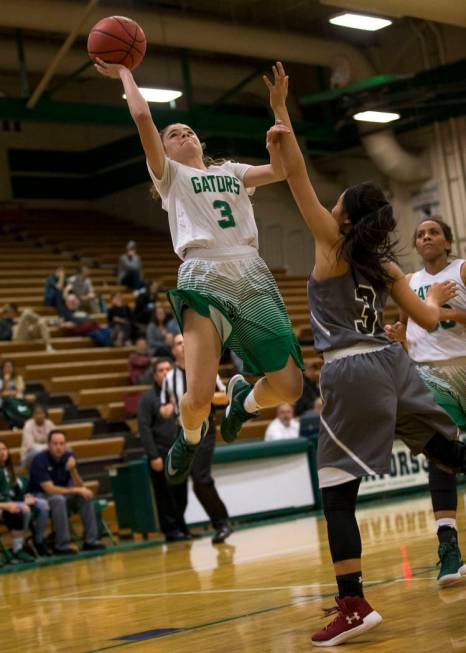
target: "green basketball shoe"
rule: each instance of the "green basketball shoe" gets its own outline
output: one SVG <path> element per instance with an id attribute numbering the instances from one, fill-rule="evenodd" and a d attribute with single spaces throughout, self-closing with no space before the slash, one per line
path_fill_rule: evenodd
<path id="1" fill-rule="evenodd" d="M 194 445 L 187 442 L 181 429 L 179 434 L 169 451 L 164 466 L 165 476 L 169 484 L 174 485 L 183 483 L 188 477 L 190 473 L 194 457 L 199 444 Z M 206 434 L 208 427 L 208 419 L 206 419 L 202 425 L 201 430 L 201 440 Z"/>
<path id="2" fill-rule="evenodd" d="M 250 413 L 245 410 L 243 404 L 246 397 L 253 388 L 244 378 L 240 373 L 231 378 L 228 383 L 227 392 L 229 403 L 221 422 L 221 434 L 225 442 L 230 443 L 236 439 L 243 423 L 253 418 L 258 416 L 259 413 Z"/>
<path id="3" fill-rule="evenodd" d="M 439 574 L 437 578 L 438 582 L 441 587 L 446 587 L 454 584 L 461 580 L 461 576 L 466 576 L 466 566 L 461 557 L 460 549 L 456 543 L 441 543 L 438 550 L 440 567 Z"/>

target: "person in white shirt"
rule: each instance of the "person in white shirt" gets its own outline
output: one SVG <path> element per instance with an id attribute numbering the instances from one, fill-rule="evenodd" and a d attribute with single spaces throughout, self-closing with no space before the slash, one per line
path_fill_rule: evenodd
<path id="1" fill-rule="evenodd" d="M 413 238 L 413 243 L 422 260 L 423 268 L 407 276 L 411 288 L 423 301 L 429 288 L 433 283 L 447 280 L 456 282 L 457 293 L 444 308 L 451 308 L 451 319 L 441 321 L 430 333 L 402 314 L 401 321 L 385 328 L 390 338 L 402 341 L 415 363 L 419 374 L 432 393 L 436 401 L 450 416 L 462 432 L 466 432 L 466 328 L 465 324 L 466 310 L 466 260 L 451 257 L 453 238 L 451 227 L 438 217 L 431 217 L 422 221 L 416 228 Z M 455 583 L 466 576 L 466 566 L 463 562 L 458 544 L 458 536 L 456 527 L 457 493 L 455 475 L 445 472 L 429 461 L 429 483 L 439 542 L 439 553 L 440 565 L 438 581 L 441 588 Z"/>
<path id="2" fill-rule="evenodd" d="M 167 214 L 175 253 L 184 261 L 178 272 L 177 288 L 168 292 L 168 297 L 183 334 L 186 353 L 187 388 L 180 404 L 181 432 L 168 454 L 165 465 L 166 478 L 173 484 L 184 482 L 189 474 L 197 447 L 206 432 L 222 349 L 228 347 L 239 356 L 248 372 L 261 377 L 253 388 L 240 373 L 231 378 L 228 388 L 229 405 L 222 420 L 221 430 L 224 441 L 231 442 L 236 439 L 243 423 L 257 415 L 259 409 L 297 400 L 302 394 L 302 354 L 277 285 L 265 263 L 258 254 L 258 233 L 249 196 L 256 187 L 284 180 L 284 173 L 278 156 L 272 155 L 268 164 L 255 166 L 230 161 L 218 162 L 206 159 L 198 136 L 188 125 L 177 123 L 168 125 L 161 133 L 157 130 L 147 103 L 141 95 L 131 73 L 126 67 L 96 59 L 95 67 L 102 75 L 122 81 L 131 114 L 138 130 L 146 156 L 149 173 Z"/>
<path id="3" fill-rule="evenodd" d="M 278 406 L 277 409 L 277 416 L 267 427 L 264 440 L 267 442 L 286 439 L 290 439 L 299 437 L 299 429 L 300 425 L 298 420 L 293 417 L 294 413 L 293 408 L 290 404 L 285 403 Z"/>
<path id="4" fill-rule="evenodd" d="M 29 468 L 34 457 L 39 453 L 48 448 L 48 434 L 55 429 L 55 425 L 48 417 L 47 409 L 41 404 L 37 403 L 33 408 L 32 417 L 26 421 L 23 427 L 21 447 L 21 463 L 24 468 Z"/>

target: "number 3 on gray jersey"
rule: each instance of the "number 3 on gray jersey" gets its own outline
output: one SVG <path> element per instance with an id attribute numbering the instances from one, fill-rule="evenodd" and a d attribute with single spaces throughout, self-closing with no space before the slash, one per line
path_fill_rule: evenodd
<path id="1" fill-rule="evenodd" d="M 355 288 L 355 301 L 364 303 L 361 312 L 361 318 L 354 321 L 356 331 L 369 335 L 374 335 L 376 321 L 377 319 L 377 311 L 375 307 L 376 293 L 372 286 L 360 284 Z"/>

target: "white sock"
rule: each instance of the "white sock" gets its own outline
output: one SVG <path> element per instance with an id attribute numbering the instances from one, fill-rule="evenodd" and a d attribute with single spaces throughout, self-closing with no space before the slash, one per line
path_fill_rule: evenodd
<path id="1" fill-rule="evenodd" d="M 13 553 L 17 553 L 19 551 L 23 548 L 23 537 L 16 537 L 12 538 L 12 547 Z"/>
<path id="2" fill-rule="evenodd" d="M 185 440 L 190 444 L 194 445 L 199 443 L 201 439 L 201 434 L 202 424 L 195 429 L 188 429 L 183 426 L 183 431 Z"/>
<path id="3" fill-rule="evenodd" d="M 243 406 L 247 413 L 254 413 L 260 410 L 261 408 L 257 402 L 254 395 L 254 387 L 247 396 L 244 401 Z"/>
<path id="4" fill-rule="evenodd" d="M 436 520 L 437 528 L 438 531 L 441 527 L 448 527 L 452 528 L 456 530 L 456 519 L 452 518 L 441 518 Z"/>

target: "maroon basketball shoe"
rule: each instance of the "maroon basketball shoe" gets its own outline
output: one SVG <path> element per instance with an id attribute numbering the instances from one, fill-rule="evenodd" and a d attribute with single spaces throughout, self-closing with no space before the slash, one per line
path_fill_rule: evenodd
<path id="1" fill-rule="evenodd" d="M 343 598 L 335 597 L 338 606 L 324 610 L 326 616 L 337 612 L 336 618 L 329 624 L 321 630 L 313 635 L 311 641 L 314 646 L 327 647 L 341 644 L 350 639 L 356 637 L 378 625 L 382 622 L 382 617 L 369 604 L 364 598 L 351 596 Z"/>

